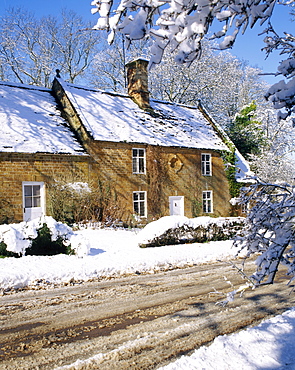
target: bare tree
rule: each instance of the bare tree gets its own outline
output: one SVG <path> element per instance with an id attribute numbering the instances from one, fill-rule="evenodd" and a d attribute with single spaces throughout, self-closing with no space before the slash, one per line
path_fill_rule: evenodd
<path id="1" fill-rule="evenodd" d="M 101 35 L 98 34 L 92 31 L 89 23 L 85 23 L 82 18 L 72 11 L 62 11 L 62 20 L 58 25 L 57 33 L 49 22 L 47 26 L 48 31 L 54 43 L 59 56 L 61 69 L 66 75 L 69 82 L 73 83 L 78 77 L 82 77 L 85 72 L 92 62 L 96 54 L 98 53 L 101 40 Z"/>
<path id="2" fill-rule="evenodd" d="M 61 70 L 65 79 L 74 82 L 77 78 L 82 76 L 91 63 L 98 49 L 101 36 L 97 33 L 89 30 L 89 24 L 87 25 L 80 16 L 73 12 L 63 11 L 61 20 L 50 16 L 38 19 L 32 14 L 22 9 L 15 9 L 11 8 L 1 19 L 0 30 L 0 58 L 2 67 L 1 71 L 2 79 L 49 87 L 52 81 L 54 72 L 56 68 Z"/>
<path id="3" fill-rule="evenodd" d="M 216 52 L 216 44 L 205 40 L 202 47 L 202 56 L 191 64 L 189 68 L 187 66 L 175 64 L 170 54 L 166 53 L 161 63 L 150 70 L 150 83 L 152 96 L 159 99 L 197 106 L 199 99 L 212 116 L 224 127 L 233 120 L 236 113 L 241 110 L 243 106 L 254 100 L 260 105 L 264 105 L 265 100 L 263 96 L 267 84 L 259 77 L 260 69 L 249 67 L 246 63 L 238 59 L 226 51 Z"/>
<path id="4" fill-rule="evenodd" d="M 294 128 L 290 119 L 278 121 L 275 110 L 269 104 L 265 107 L 259 107 L 257 110 L 257 118 L 261 123 L 261 130 L 263 130 L 265 143 L 261 150 L 260 155 L 250 156 L 250 160 L 251 168 L 262 181 L 269 183 L 286 182 L 284 183 L 294 184 L 295 173 L 293 161 L 295 149 L 295 135 Z"/>
<path id="5" fill-rule="evenodd" d="M 46 81 L 48 77 L 48 68 L 44 68 L 42 61 L 41 44 L 40 45 L 41 30 L 38 23 L 32 14 L 20 9 L 15 10 L 11 9 L 6 16 L 1 18 L 0 49 L 0 56 L 3 68 L 3 78 L 8 79 L 15 80 L 22 83 L 31 83 L 37 85 L 41 85 L 42 81 Z"/>
<path id="6" fill-rule="evenodd" d="M 107 42 L 105 38 L 100 44 L 101 52 L 97 53 L 92 64 L 89 75 L 87 77 L 92 85 L 101 89 L 109 91 L 122 92 L 126 92 L 126 84 L 125 67 L 126 63 L 139 57 L 148 58 L 148 50 L 149 40 L 144 40 L 135 42 L 127 48 L 125 38 L 122 34 L 122 38 L 117 38 L 111 46 Z"/>

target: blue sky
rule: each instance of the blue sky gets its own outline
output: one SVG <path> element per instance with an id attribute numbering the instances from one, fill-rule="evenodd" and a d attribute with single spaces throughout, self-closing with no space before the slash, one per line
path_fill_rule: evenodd
<path id="1" fill-rule="evenodd" d="M 264 36 L 257 36 L 264 28 L 264 26 L 260 27 L 257 24 L 252 30 L 248 30 L 244 35 L 239 36 L 235 45 L 231 51 L 231 53 L 242 59 L 247 60 L 251 66 L 256 66 L 260 68 L 265 72 L 275 72 L 279 61 L 283 59 L 278 53 L 274 53 L 265 60 L 265 53 L 260 50 L 264 47 L 263 40 Z M 91 0 L 49 0 L 45 1 L 39 0 L 26 0 L 25 2 L 22 0 L 0 0 L 0 15 L 3 15 L 6 8 L 11 7 L 22 7 L 34 12 L 37 16 L 50 15 L 48 14 L 57 15 L 63 7 L 74 11 L 95 24 L 96 23 L 97 15 L 91 15 Z M 295 23 L 290 22 L 290 17 L 288 13 L 288 8 L 281 5 L 277 5 L 272 21 L 275 28 L 281 34 L 283 31 L 294 32 Z M 268 82 L 273 83 L 282 78 L 264 77 Z"/>

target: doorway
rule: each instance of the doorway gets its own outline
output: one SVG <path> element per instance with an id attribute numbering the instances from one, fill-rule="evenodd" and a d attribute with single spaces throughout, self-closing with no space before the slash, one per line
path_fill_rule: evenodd
<path id="1" fill-rule="evenodd" d="M 22 186 L 23 190 L 23 217 L 24 221 L 29 221 L 35 218 L 40 217 L 45 214 L 45 207 L 44 186 L 44 182 L 23 182 Z"/>
<path id="2" fill-rule="evenodd" d="M 170 196 L 169 199 L 169 203 L 170 215 L 173 216 L 184 216 L 184 196 Z"/>

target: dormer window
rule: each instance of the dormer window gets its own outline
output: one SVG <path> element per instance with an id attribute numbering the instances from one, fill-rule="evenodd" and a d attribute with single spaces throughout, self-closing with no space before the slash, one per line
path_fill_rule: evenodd
<path id="1" fill-rule="evenodd" d="M 202 175 L 205 176 L 212 176 L 212 165 L 211 154 L 207 154 L 207 153 L 205 154 L 201 154 L 201 167 Z"/>
<path id="2" fill-rule="evenodd" d="M 146 165 L 145 167 L 146 158 L 145 149 L 137 148 L 133 148 L 132 151 L 132 170 L 134 174 L 144 174 Z"/>

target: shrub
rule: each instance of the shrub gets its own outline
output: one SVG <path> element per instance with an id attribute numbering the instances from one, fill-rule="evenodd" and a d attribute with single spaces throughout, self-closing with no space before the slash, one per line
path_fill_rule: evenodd
<path id="1" fill-rule="evenodd" d="M 64 238 L 60 236 L 56 240 L 52 240 L 52 236 L 48 226 L 44 223 L 42 227 L 37 230 L 37 237 L 32 240 L 32 245 L 26 249 L 26 255 L 48 255 L 65 254 L 70 255 L 75 254 L 71 247 L 64 244 Z"/>
<path id="2" fill-rule="evenodd" d="M 20 255 L 16 253 L 9 251 L 7 251 L 7 247 L 5 243 L 4 242 L 0 242 L 0 257 L 20 257 Z"/>
<path id="3" fill-rule="evenodd" d="M 49 193 L 51 213 L 54 219 L 61 222 L 69 224 L 77 223 L 82 221 L 91 219 L 97 208 L 97 199 L 87 183 L 79 182 L 69 183 L 64 180 L 59 180 L 49 185 Z"/>
<path id="4" fill-rule="evenodd" d="M 13 222 L 14 218 L 14 215 L 13 208 L 10 202 L 5 199 L 4 197 L 0 197 L 0 224 L 7 224 Z"/>
<path id="5" fill-rule="evenodd" d="M 39 219 L 37 218 L 31 221 L 18 223 L 7 225 L 0 225 L 0 242 L 2 253 L 6 256 L 11 256 L 10 252 L 14 253 L 20 256 L 25 255 L 40 255 L 69 254 L 75 254 L 80 257 L 88 254 L 90 249 L 90 244 L 87 238 L 78 233 L 76 233 L 68 226 L 60 222 L 58 222 L 51 217 L 47 216 L 43 216 Z"/>
<path id="6" fill-rule="evenodd" d="M 187 223 L 166 229 L 161 235 L 156 236 L 152 239 L 138 245 L 141 247 L 155 247 L 167 245 L 171 245 L 189 243 L 202 243 L 212 241 L 219 241 L 231 239 L 241 232 L 245 224 L 245 219 L 238 217 L 232 218 L 214 219 L 212 218 L 208 223 L 208 217 L 199 219 L 206 219 L 205 224 L 194 225 L 194 220 L 198 220 L 198 218 L 190 220 L 188 219 Z"/>
<path id="7" fill-rule="evenodd" d="M 49 185 L 50 212 L 54 219 L 69 225 L 78 224 L 88 222 L 99 222 L 105 225 L 110 226 L 119 222 L 123 217 L 126 208 L 117 197 L 116 193 L 108 183 L 98 180 L 97 184 L 92 183 L 90 184 L 82 182 L 67 182 L 66 179 L 59 179 Z"/>

